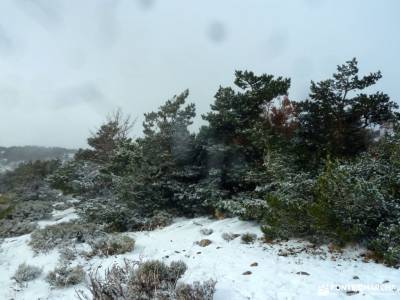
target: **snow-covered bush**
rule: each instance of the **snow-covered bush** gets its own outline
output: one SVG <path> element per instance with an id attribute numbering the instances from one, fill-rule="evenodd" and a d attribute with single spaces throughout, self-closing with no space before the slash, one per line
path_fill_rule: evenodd
<path id="1" fill-rule="evenodd" d="M 226 233 L 226 232 L 221 235 L 224 240 L 228 242 L 229 242 L 235 239 L 240 236 L 240 234 Z"/>
<path id="2" fill-rule="evenodd" d="M 112 180 L 109 175 L 101 172 L 101 166 L 95 163 L 81 160 L 74 160 L 66 162 L 51 175 L 47 179 L 52 188 L 58 189 L 62 191 L 66 194 L 84 195 L 99 195 L 110 188 Z"/>
<path id="3" fill-rule="evenodd" d="M 62 223 L 48 226 L 44 227 L 46 228 L 35 230 L 31 235 L 31 239 L 29 244 L 34 251 L 39 252 L 46 252 L 58 246 L 63 245 L 67 245 L 77 243 L 89 242 L 98 237 L 104 236 L 104 232 L 98 229 L 95 224 Z"/>
<path id="4" fill-rule="evenodd" d="M 393 222 L 392 224 L 386 225 L 381 224 L 377 229 L 379 235 L 375 239 L 370 242 L 369 247 L 373 250 L 381 257 L 382 257 L 385 263 L 391 266 L 400 267 L 400 224 L 398 221 L 397 223 Z"/>
<path id="5" fill-rule="evenodd" d="M 305 237 L 317 242 L 332 241 L 339 243 L 354 242 L 367 243 L 378 236 L 377 228 L 381 223 L 390 224 L 400 216 L 400 203 L 399 199 L 400 183 L 397 179 L 400 165 L 394 158 L 378 148 L 353 160 L 325 161 L 325 167 L 313 176 L 306 173 L 293 174 L 289 171 L 288 176 L 279 176 L 263 187 L 267 195 L 267 202 L 268 206 L 265 211 L 262 229 L 266 239 L 298 237 Z M 391 152 L 399 146 L 392 145 Z"/>
<path id="6" fill-rule="evenodd" d="M 76 249 L 67 245 L 63 247 L 62 246 L 59 250 L 60 256 L 60 261 L 63 263 L 68 263 L 76 259 L 77 255 L 77 253 Z"/>
<path id="7" fill-rule="evenodd" d="M 209 280 L 202 283 L 198 282 L 194 282 L 193 284 L 189 284 L 181 283 L 177 285 L 176 290 L 176 300 L 212 300 L 215 292 L 216 281 L 212 280 Z"/>
<path id="8" fill-rule="evenodd" d="M 249 233 L 245 233 L 241 235 L 241 242 L 245 244 L 251 244 L 255 242 L 257 238 L 257 235 L 255 234 Z"/>
<path id="9" fill-rule="evenodd" d="M 23 221 L 16 219 L 4 219 L 0 220 L 0 238 L 5 238 L 19 236 L 30 233 L 36 229 L 36 224 L 32 222 L 28 221 Z"/>
<path id="10" fill-rule="evenodd" d="M 61 163 L 57 160 L 50 160 L 46 161 L 33 161 L 20 164 L 17 168 L 4 174 L 0 175 L 0 194 L 13 194 L 16 199 L 24 201 L 33 200 L 47 200 L 42 198 L 49 198 L 45 195 L 50 191 L 45 187 L 46 183 L 45 181 L 46 177 L 56 171 Z"/>
<path id="11" fill-rule="evenodd" d="M 187 266 L 182 262 L 172 262 L 169 266 L 162 262 L 155 260 L 144 262 L 133 262 L 125 259 L 125 264 L 121 266 L 115 264 L 105 272 L 104 278 L 97 275 L 97 271 L 92 272 L 89 276 L 88 288 L 93 300 L 114 299 L 127 299 L 132 300 L 155 299 L 188 300 L 210 300 L 213 298 L 215 282 L 210 280 L 202 284 L 196 282 L 193 286 L 184 284 L 177 286 L 177 281 L 185 273 Z M 88 295 L 81 295 L 84 299 L 89 299 Z"/>
<path id="12" fill-rule="evenodd" d="M 57 266 L 53 271 L 51 271 L 47 274 L 46 279 L 51 286 L 61 288 L 76 285 L 84 281 L 86 274 L 82 266 L 69 267 L 65 265 Z"/>
<path id="13" fill-rule="evenodd" d="M 113 197 L 99 197 L 87 200 L 78 205 L 78 212 L 81 218 L 86 222 L 100 225 L 108 232 L 121 232 L 132 231 L 151 230 L 167 226 L 171 224 L 173 220 L 172 215 L 164 211 L 155 211 L 149 216 L 145 216 L 127 206 L 126 203 L 122 203 Z"/>
<path id="14" fill-rule="evenodd" d="M 229 199 L 221 200 L 215 203 L 215 207 L 220 211 L 225 213 L 225 215 L 230 216 L 236 216 L 244 220 L 256 220 L 258 221 L 262 219 L 267 208 L 267 204 L 265 200 L 254 198 L 249 194 L 243 193 Z"/>
<path id="15" fill-rule="evenodd" d="M 353 166 L 351 162 L 344 165 L 340 164 L 333 164 L 328 162 L 324 171 L 318 176 L 314 190 L 314 202 L 309 206 L 308 213 L 313 219 L 312 226 L 316 233 L 333 239 L 339 242 L 345 242 L 354 241 L 359 242 L 364 241 L 376 235 L 376 229 L 380 223 L 389 216 L 390 200 L 382 192 L 379 186 L 374 181 L 366 179 L 360 176 L 355 176 L 351 169 Z"/>
<path id="16" fill-rule="evenodd" d="M 13 277 L 12 277 L 16 282 L 21 283 L 31 281 L 39 277 L 42 273 L 42 268 L 24 263 L 23 263 L 18 266 L 18 267 Z"/>
<path id="17" fill-rule="evenodd" d="M 262 224 L 261 228 L 266 238 L 266 239 L 285 238 L 296 236 L 309 236 L 311 232 L 310 228 L 311 220 L 307 214 L 307 210 L 312 202 L 313 198 L 314 179 L 307 174 L 303 173 L 299 174 L 276 180 L 263 187 L 266 194 L 266 202 L 267 206 L 264 212 Z"/>
<path id="18" fill-rule="evenodd" d="M 9 237 L 18 236 L 32 232 L 35 229 L 37 221 L 48 218 L 51 216 L 52 209 L 51 204 L 45 201 L 18 201 L 14 199 L 10 199 L 5 209 L 0 214 L 3 218 L 2 219 L 0 215 L 0 237 Z"/>
<path id="19" fill-rule="evenodd" d="M 99 238 L 89 242 L 92 249 L 90 256 L 109 256 L 122 254 L 134 250 L 135 240 L 127 236 L 119 235 L 107 235 L 107 236 Z"/>

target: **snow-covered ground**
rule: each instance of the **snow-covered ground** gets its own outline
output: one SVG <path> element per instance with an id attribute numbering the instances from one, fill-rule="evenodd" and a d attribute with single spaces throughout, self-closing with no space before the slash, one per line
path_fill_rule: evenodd
<path id="1" fill-rule="evenodd" d="M 125 258 L 136 260 L 159 259 L 168 262 L 175 260 L 183 260 L 188 265 L 188 269 L 181 280 L 185 282 L 201 281 L 212 279 L 217 280 L 215 300 L 274 299 L 354 299 L 400 299 L 400 271 L 379 264 L 363 262 L 359 256 L 361 249 L 346 249 L 342 254 L 330 253 L 326 247 L 319 248 L 311 247 L 307 242 L 293 241 L 277 244 L 267 244 L 258 239 L 253 245 L 241 244 L 240 237 L 228 243 L 220 236 L 226 232 L 241 234 L 249 232 L 262 236 L 258 225 L 236 219 L 212 220 L 204 218 L 178 219 L 172 225 L 162 229 L 149 232 L 127 233 L 137 241 L 133 252 L 114 257 L 102 258 L 96 257 L 88 261 L 82 258 L 77 259 L 89 271 L 100 266 L 103 271 L 114 263 L 122 263 Z M 30 234 L 21 237 L 5 239 L 0 247 L 0 299 L 30 300 L 39 299 L 77 299 L 76 290 L 85 289 L 84 285 L 63 289 L 51 289 L 45 280 L 45 274 L 57 265 L 59 254 L 56 249 L 46 254 L 35 255 L 28 245 Z M 44 272 L 41 277 L 20 288 L 11 278 L 19 264 L 24 262 L 43 267 Z M 72 208 L 55 214 L 53 220 L 40 222 L 40 227 L 77 218 Z M 209 246 L 201 247 L 194 242 L 207 238 L 213 242 Z M 213 229 L 213 233 L 207 237 L 200 233 L 201 228 Z"/>

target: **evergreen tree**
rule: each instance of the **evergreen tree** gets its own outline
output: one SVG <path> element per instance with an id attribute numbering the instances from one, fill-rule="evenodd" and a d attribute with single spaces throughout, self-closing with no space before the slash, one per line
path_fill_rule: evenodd
<path id="1" fill-rule="evenodd" d="M 390 121 L 395 121 L 398 117 L 395 111 L 398 107 L 396 103 L 390 100 L 389 96 L 381 92 L 370 94 L 363 93 L 364 90 L 374 85 L 382 76 L 380 72 L 371 73 L 360 78 L 357 60 L 355 58 L 337 67 L 337 73 L 333 74 L 333 78 L 316 83 L 311 81 L 311 88 L 310 99 L 298 103 L 297 110 L 299 125 L 297 139 L 298 144 L 305 159 L 314 163 L 319 163 L 322 158 L 329 154 L 333 157 L 349 157 L 366 150 L 371 141 L 373 128 Z"/>
<path id="2" fill-rule="evenodd" d="M 236 71 L 235 84 L 239 91 L 231 87 L 220 87 L 215 96 L 215 102 L 211 106 L 211 112 L 202 117 L 209 122 L 209 126 L 202 129 L 200 135 L 207 136 L 205 145 L 206 153 L 203 157 L 208 168 L 215 168 L 220 170 L 221 178 L 221 188 L 233 193 L 242 191 L 253 190 L 255 187 L 254 183 L 243 180 L 247 172 L 254 168 L 262 166 L 271 126 L 268 114 L 269 104 L 276 98 L 287 95 L 291 80 L 264 74 L 257 77 L 253 72 L 243 71 Z"/>
<path id="3" fill-rule="evenodd" d="M 189 132 L 188 128 L 192 123 L 195 113 L 195 104 L 184 105 L 189 93 L 186 91 L 168 101 L 155 112 L 145 114 L 144 127 L 144 137 L 138 139 L 127 144 L 121 144 L 114 159 L 114 167 L 122 166 L 124 162 L 128 164 L 124 171 L 118 173 L 123 174 L 117 189 L 120 197 L 126 201 L 135 209 L 151 215 L 160 209 L 173 209 L 180 212 L 193 213 L 195 205 L 199 205 L 194 194 L 194 185 L 201 176 L 200 168 L 196 165 L 195 136 Z"/>

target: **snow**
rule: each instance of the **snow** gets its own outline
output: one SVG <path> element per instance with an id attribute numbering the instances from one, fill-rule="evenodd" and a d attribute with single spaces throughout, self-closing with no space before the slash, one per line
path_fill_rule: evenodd
<path id="1" fill-rule="evenodd" d="M 87 272 L 99 266 L 103 271 L 114 263 L 122 263 L 124 259 L 138 260 L 159 259 L 168 263 L 175 260 L 183 260 L 188 265 L 188 269 L 181 280 L 188 283 L 213 279 L 217 280 L 215 300 L 274 299 L 349 299 L 346 290 L 357 290 L 360 294 L 353 295 L 350 299 L 400 299 L 400 271 L 379 264 L 362 262 L 359 256 L 362 249 L 356 248 L 348 248 L 341 254 L 331 254 L 326 247 L 310 250 L 309 243 L 293 240 L 278 244 L 268 244 L 259 239 L 253 244 L 242 244 L 239 237 L 229 243 L 220 236 L 226 232 L 241 234 L 249 232 L 263 237 L 257 224 L 236 219 L 213 220 L 205 218 L 195 219 L 178 219 L 171 225 L 165 228 L 149 232 L 126 233 L 137 241 L 133 252 L 113 257 L 103 258 L 96 257 L 89 261 L 79 257 L 79 263 L 83 264 Z M 26 235 L 16 238 L 5 239 L 0 248 L 0 299 L 30 300 L 37 299 L 77 299 L 76 290 L 85 289 L 83 285 L 65 289 L 51 289 L 45 280 L 45 274 L 56 266 L 59 256 L 57 250 L 44 254 L 35 255 L 27 244 L 30 237 Z M 19 264 L 24 262 L 43 267 L 44 272 L 41 277 L 29 283 L 22 288 L 15 284 L 11 278 Z M 73 209 L 55 212 L 51 221 L 41 222 L 42 226 L 73 219 L 77 217 Z M 207 247 L 201 247 L 195 243 L 202 239 L 208 239 L 213 242 Z M 213 229 L 213 234 L 205 236 L 199 232 L 203 228 Z M 279 256 L 279 252 L 299 252 L 295 255 Z M 247 271 L 251 271 L 251 275 L 242 275 Z M 251 267 L 254 262 L 259 265 Z M 358 280 L 352 278 L 358 276 Z M 306 273 L 310 275 L 300 275 Z"/>
<path id="2" fill-rule="evenodd" d="M 61 211 L 53 210 L 53 216 L 52 220 L 43 220 L 38 222 L 38 227 L 43 228 L 49 225 L 53 225 L 56 224 L 69 222 L 73 220 L 78 219 L 79 217 L 75 212 L 75 208 L 71 208 Z"/>

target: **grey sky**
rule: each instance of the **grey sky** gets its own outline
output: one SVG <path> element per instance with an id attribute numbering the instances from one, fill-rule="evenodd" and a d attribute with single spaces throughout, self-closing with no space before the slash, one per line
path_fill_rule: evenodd
<path id="1" fill-rule="evenodd" d="M 140 119 L 133 132 L 140 135 L 142 113 L 154 110 L 170 97 L 186 89 L 190 89 L 190 101 L 196 103 L 198 114 L 196 125 L 200 125 L 200 114 L 206 112 L 219 85 L 231 85 L 235 68 L 292 77 L 291 99 L 304 99 L 307 95 L 310 80 L 324 79 L 334 71 L 336 65 L 354 57 L 359 59 L 361 71 L 381 70 L 384 76 L 378 87 L 397 101 L 400 96 L 399 74 L 400 30 L 400 1 L 396 0 L 210 0 L 193 1 L 183 0 L 64 0 L 2 0 L 0 4 L 0 146 L 32 144 L 74 147 L 84 146 L 89 131 L 99 125 L 107 113 L 118 107 Z"/>

